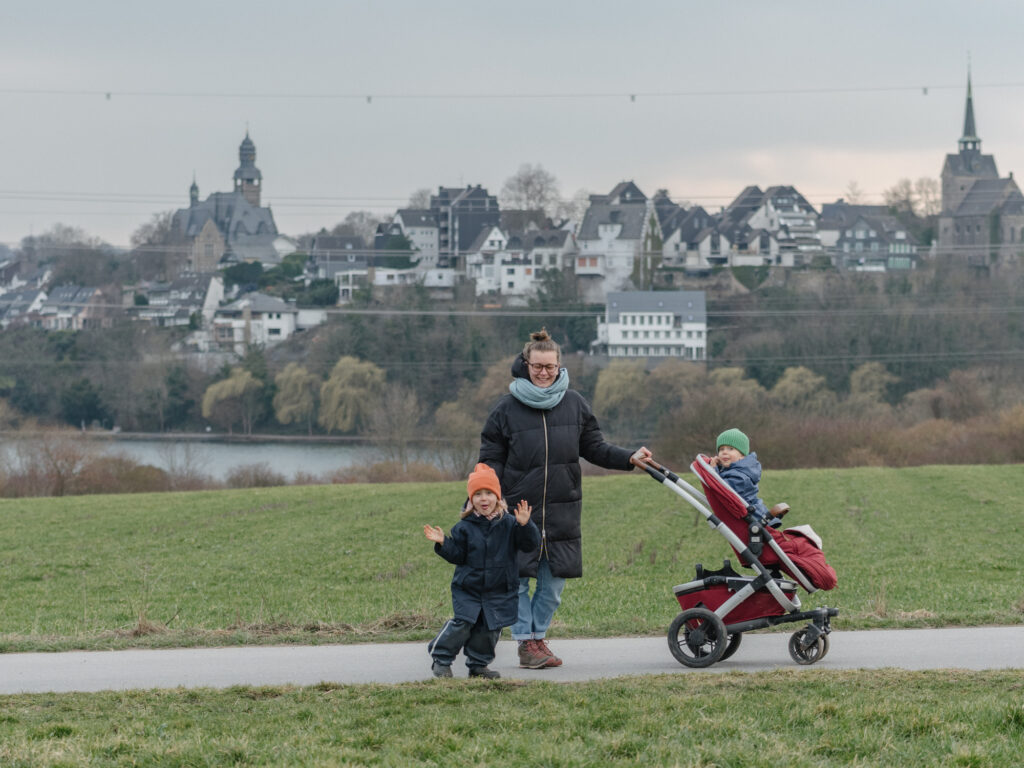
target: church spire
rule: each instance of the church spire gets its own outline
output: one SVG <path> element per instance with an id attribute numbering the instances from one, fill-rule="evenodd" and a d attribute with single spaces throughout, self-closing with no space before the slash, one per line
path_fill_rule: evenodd
<path id="1" fill-rule="evenodd" d="M 970 67 L 968 73 L 966 104 L 963 134 L 959 141 L 960 150 L 980 150 L 981 139 L 977 137 L 973 107 L 971 78 Z"/>

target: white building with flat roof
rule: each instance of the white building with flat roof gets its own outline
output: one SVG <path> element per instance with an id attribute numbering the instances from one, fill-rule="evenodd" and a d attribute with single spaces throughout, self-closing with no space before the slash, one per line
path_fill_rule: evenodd
<path id="1" fill-rule="evenodd" d="M 604 322 L 598 321 L 598 338 L 593 344 L 595 351 L 605 352 L 611 357 L 672 357 L 693 361 L 707 360 L 707 325 L 705 295 L 703 291 L 630 291 L 608 293 Z"/>

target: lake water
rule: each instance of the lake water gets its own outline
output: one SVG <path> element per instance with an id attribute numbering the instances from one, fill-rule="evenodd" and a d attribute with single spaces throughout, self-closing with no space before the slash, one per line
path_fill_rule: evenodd
<path id="1" fill-rule="evenodd" d="M 283 442 L 261 443 L 242 443 L 211 441 L 195 441 L 137 440 L 104 440 L 105 452 L 123 454 L 140 463 L 152 465 L 170 471 L 186 467 L 194 468 L 218 480 L 224 480 L 232 469 L 245 465 L 266 464 L 275 472 L 284 475 L 290 482 L 298 472 L 316 476 L 329 475 L 337 470 L 383 460 L 379 451 L 371 446 L 354 444 Z"/>

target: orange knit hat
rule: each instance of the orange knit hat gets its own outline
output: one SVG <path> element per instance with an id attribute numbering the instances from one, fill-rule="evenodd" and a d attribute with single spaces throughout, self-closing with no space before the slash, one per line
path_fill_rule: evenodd
<path id="1" fill-rule="evenodd" d="M 495 472 L 491 467 L 484 463 L 478 463 L 475 467 L 473 471 L 469 476 L 467 484 L 467 494 L 471 500 L 475 492 L 484 489 L 492 491 L 500 500 L 502 496 L 501 491 L 500 483 Z"/>

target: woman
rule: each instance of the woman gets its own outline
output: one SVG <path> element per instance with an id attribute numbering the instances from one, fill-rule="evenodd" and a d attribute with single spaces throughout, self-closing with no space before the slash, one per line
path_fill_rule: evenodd
<path id="1" fill-rule="evenodd" d="M 567 578 L 582 576 L 581 524 L 581 457 L 594 464 L 609 469 L 629 470 L 644 463 L 652 455 L 645 446 L 633 452 L 606 442 L 588 403 L 579 393 L 569 389 L 568 371 L 560 366 L 560 346 L 543 330 L 535 332 L 513 364 L 510 394 L 501 397 L 490 414 L 481 435 L 480 460 L 495 469 L 510 508 L 524 499 L 533 507 L 532 518 L 542 533 L 540 546 L 532 551 L 519 553 L 519 590 L 518 617 L 511 634 L 518 643 L 520 667 L 535 669 L 558 666 L 563 662 L 548 649 L 545 639 Z M 537 583 L 531 597 L 530 579 Z"/>

